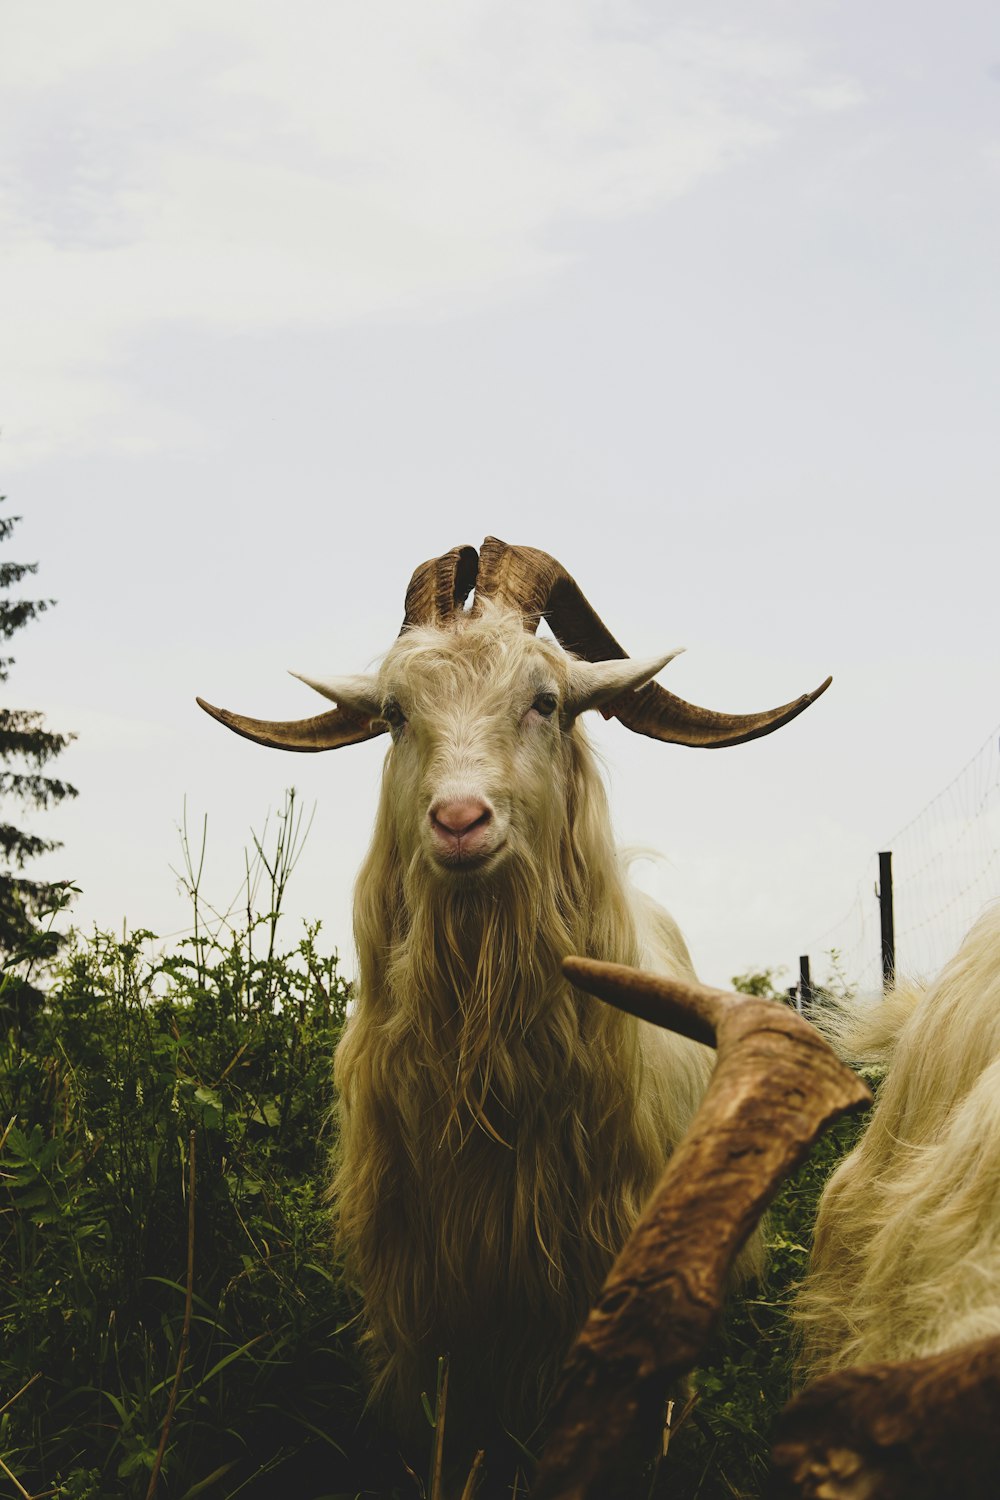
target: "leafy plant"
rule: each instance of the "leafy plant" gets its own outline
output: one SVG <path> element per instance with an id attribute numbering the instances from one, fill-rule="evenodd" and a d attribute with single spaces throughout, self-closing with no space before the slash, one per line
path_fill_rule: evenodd
<path id="1" fill-rule="evenodd" d="M 195 886 L 199 923 L 174 951 L 158 954 L 152 933 L 75 935 L 53 968 L 48 994 L 29 1036 L 11 1027 L 0 1043 L 0 1116 L 5 1127 L 0 1167 L 0 1403 L 19 1393 L 0 1415 L 0 1454 L 24 1490 L 78 1497 L 145 1496 L 153 1472 L 184 1329 L 189 1211 L 193 1205 L 195 1230 L 189 1344 L 157 1483 L 163 1495 L 269 1493 L 260 1476 L 337 1459 L 358 1414 L 349 1340 L 341 1335 L 354 1313 L 331 1254 L 324 1192 L 332 1099 L 332 1055 L 350 996 L 334 956 L 323 952 L 317 924 L 286 949 L 277 941 L 280 900 L 296 849 L 297 809 L 289 797 L 270 854 L 259 840 L 249 865 L 246 916 L 235 927 L 229 914 L 208 915 Z M 259 911 L 252 900 L 256 880 L 275 901 Z M 193 1140 L 197 1169 L 187 1178 Z"/>

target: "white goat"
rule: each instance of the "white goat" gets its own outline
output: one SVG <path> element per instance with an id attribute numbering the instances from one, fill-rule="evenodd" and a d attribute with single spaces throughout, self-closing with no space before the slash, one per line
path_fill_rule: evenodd
<path id="1" fill-rule="evenodd" d="M 314 720 L 275 725 L 208 708 L 214 716 L 248 738 L 290 749 L 323 749 L 391 730 L 373 841 L 356 887 L 357 1000 L 336 1057 L 341 1143 L 334 1189 L 340 1243 L 364 1301 L 375 1398 L 402 1429 L 419 1420 L 419 1392 L 431 1389 L 436 1356 L 451 1355 L 449 1424 L 473 1414 L 529 1436 L 570 1342 L 703 1092 L 712 1063 L 706 1048 L 592 1001 L 565 982 L 560 963 L 569 952 L 691 976 L 689 953 L 671 917 L 627 886 L 615 851 L 604 787 L 578 717 L 594 706 L 655 738 L 702 746 L 737 743 L 778 728 L 814 700 L 818 692 L 766 714 L 730 717 L 695 708 L 649 682 L 671 656 L 640 664 L 626 658 L 568 575 L 546 554 L 487 540 L 480 556 L 466 547 L 422 566 L 411 581 L 403 630 L 375 677 L 307 681 L 339 706 Z M 533 633 L 542 614 L 571 653 Z M 474 608 L 460 607 L 475 583 Z"/>
<path id="2" fill-rule="evenodd" d="M 872 1010 L 833 1019 L 830 1030 L 841 1051 L 852 1058 L 889 1064 L 862 1141 L 831 1176 L 820 1201 L 811 1264 L 795 1305 L 803 1339 L 803 1369 L 811 1376 L 844 1366 L 933 1354 L 986 1335 L 1000 1335 L 1000 908 L 995 906 L 979 919 L 938 977 L 926 987 L 903 985 Z"/>

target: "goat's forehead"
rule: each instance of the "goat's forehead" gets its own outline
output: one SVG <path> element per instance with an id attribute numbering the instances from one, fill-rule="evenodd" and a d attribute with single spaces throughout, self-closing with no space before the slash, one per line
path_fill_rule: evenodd
<path id="1" fill-rule="evenodd" d="M 448 629 L 419 629 L 403 634 L 385 657 L 378 677 L 384 693 L 434 700 L 444 694 L 465 697 L 484 693 L 506 695 L 547 678 L 562 686 L 566 676 L 566 656 L 555 643 L 536 637 L 525 630 L 518 620 L 502 618 L 484 621 L 473 620 Z"/>

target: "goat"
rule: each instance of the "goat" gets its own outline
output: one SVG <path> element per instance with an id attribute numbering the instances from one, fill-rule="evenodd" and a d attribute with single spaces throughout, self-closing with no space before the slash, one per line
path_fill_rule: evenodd
<path id="1" fill-rule="evenodd" d="M 341 1149 L 333 1187 L 339 1244 L 363 1296 L 374 1400 L 401 1430 L 419 1419 L 419 1392 L 432 1388 L 435 1357 L 449 1351 L 453 1376 L 449 1408 L 488 1414 L 523 1439 L 536 1424 L 570 1343 L 706 1087 L 712 1056 L 699 1044 L 591 1002 L 563 978 L 559 963 L 568 952 L 693 978 L 688 949 L 670 916 L 627 885 L 613 842 L 606 792 L 578 715 L 593 707 L 660 741 L 707 747 L 735 744 L 771 732 L 801 712 L 826 686 L 768 713 L 734 716 L 696 708 L 651 682 L 673 654 L 643 664 L 628 659 L 567 573 L 548 554 L 487 539 L 480 553 L 461 547 L 416 569 L 407 592 L 404 628 L 374 677 L 305 681 L 338 706 L 311 720 L 274 724 L 199 704 L 234 731 L 263 744 L 311 752 L 391 733 L 372 843 L 356 884 L 354 923 L 359 965 L 356 1003 L 336 1055 Z M 534 635 L 543 616 L 561 645 Z"/>
<path id="2" fill-rule="evenodd" d="M 833 1017 L 826 1027 L 846 1056 L 889 1065 L 865 1133 L 828 1182 L 820 1200 L 810 1267 L 796 1299 L 795 1314 L 802 1334 L 802 1368 L 810 1377 L 848 1366 L 933 1355 L 988 1335 L 1000 1335 L 1000 904 L 979 917 L 955 955 L 929 985 L 902 984 L 875 1008 Z"/>

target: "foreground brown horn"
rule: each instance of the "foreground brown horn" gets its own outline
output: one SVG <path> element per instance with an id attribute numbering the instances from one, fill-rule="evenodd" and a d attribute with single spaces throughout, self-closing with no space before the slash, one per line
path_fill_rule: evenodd
<path id="1" fill-rule="evenodd" d="M 611 964 L 569 957 L 562 966 L 571 983 L 637 1016 L 718 1048 L 718 1059 L 705 1097 L 630 1237 L 613 1266 L 585 1326 L 568 1357 L 532 1500 L 610 1500 L 631 1493 L 636 1468 L 654 1452 L 670 1387 L 697 1362 L 720 1311 L 728 1276 L 738 1253 L 784 1177 L 803 1160 L 822 1131 L 840 1115 L 870 1103 L 869 1089 L 837 1059 L 815 1029 L 779 1002 L 742 997 Z"/>
<path id="2" fill-rule="evenodd" d="M 522 614 L 526 628 L 534 630 L 543 616 L 564 648 L 591 661 L 623 659 L 627 656 L 566 570 L 551 555 L 533 548 L 506 544 L 494 537 L 486 537 L 479 555 L 472 546 L 460 546 L 417 567 L 406 591 L 403 630 L 424 625 L 445 627 L 452 623 L 474 587 L 476 611 L 487 598 L 510 605 Z M 778 708 L 755 714 L 737 715 L 718 713 L 687 702 L 652 682 L 617 698 L 601 710 L 607 718 L 615 717 L 633 731 L 667 742 L 710 749 L 733 745 L 773 732 L 798 715 L 826 690 L 832 679 L 828 677 L 816 690 Z M 340 708 L 303 720 L 275 722 L 249 718 L 196 699 L 200 706 L 216 720 L 243 736 L 266 746 L 302 752 L 317 752 L 371 739 L 386 730 L 381 721 L 365 719 Z"/>
<path id="3" fill-rule="evenodd" d="M 814 1381 L 786 1407 L 779 1420 L 772 1458 L 771 1500 L 814 1500 L 835 1495 L 840 1500 L 935 1500 L 950 1495 L 966 1500 L 996 1500 L 1000 1463 L 1000 1431 L 996 1420 L 1000 1402 L 1000 1338 L 994 1336 L 923 1358 L 839 1370 Z"/>
<path id="4" fill-rule="evenodd" d="M 543 616 L 564 648 L 590 661 L 621 659 L 628 656 L 590 604 L 571 575 L 547 553 L 527 547 L 509 545 L 488 536 L 480 552 L 476 604 L 487 597 L 520 609 L 528 629 L 535 629 Z M 719 713 L 687 702 L 652 682 L 611 702 L 601 710 L 606 718 L 615 717 L 633 731 L 666 742 L 704 748 L 722 748 L 769 734 L 800 714 L 826 690 L 833 678 L 828 677 L 816 690 L 766 712 L 739 715 Z"/>

